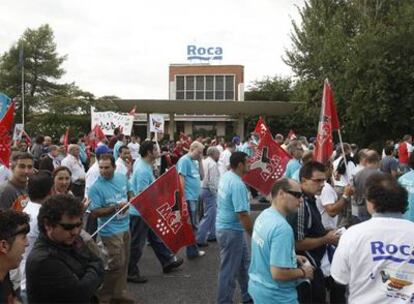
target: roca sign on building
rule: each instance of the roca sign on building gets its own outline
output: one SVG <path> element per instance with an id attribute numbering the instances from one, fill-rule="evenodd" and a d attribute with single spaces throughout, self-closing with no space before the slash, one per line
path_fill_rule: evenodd
<path id="1" fill-rule="evenodd" d="M 202 47 L 194 45 L 188 45 L 187 48 L 187 60 L 200 60 L 204 61 L 217 60 L 222 60 L 223 58 L 223 51 L 222 47 Z"/>

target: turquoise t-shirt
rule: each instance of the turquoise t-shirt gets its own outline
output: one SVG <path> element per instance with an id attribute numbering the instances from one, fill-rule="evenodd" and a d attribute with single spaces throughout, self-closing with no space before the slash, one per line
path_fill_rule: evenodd
<path id="1" fill-rule="evenodd" d="M 289 178 L 293 178 L 294 174 L 297 170 L 300 170 L 301 166 L 302 166 L 299 160 L 295 159 L 290 159 L 286 167 L 286 171 L 285 172 L 284 177 Z"/>
<path id="2" fill-rule="evenodd" d="M 155 181 L 155 177 L 153 173 L 153 169 L 151 165 L 142 158 L 137 160 L 134 164 L 134 169 L 133 174 L 130 179 L 131 188 L 135 195 L 137 195 L 147 188 L 151 184 Z M 129 210 L 130 215 L 139 216 L 140 214 L 136 208 L 132 206 Z"/>
<path id="3" fill-rule="evenodd" d="M 296 287 L 297 280 L 288 281 L 286 282 L 273 280 L 270 268 L 272 266 L 280 268 L 297 268 L 294 235 L 293 230 L 286 220 L 285 217 L 272 207 L 270 207 L 262 212 L 255 221 L 252 238 L 251 262 L 249 270 L 249 286 L 248 290 L 255 303 L 285 303 L 294 304 L 298 303 Z"/>
<path id="4" fill-rule="evenodd" d="M 194 201 L 198 200 L 200 194 L 201 186 L 201 182 L 200 178 L 198 161 L 194 160 L 187 154 L 180 158 L 177 164 L 177 169 L 179 174 L 185 178 L 185 190 L 184 188 L 185 195 L 185 199 L 189 201 Z"/>
<path id="5" fill-rule="evenodd" d="M 412 171 L 408 172 L 402 176 L 398 179 L 399 183 L 407 190 L 409 196 L 408 199 L 408 209 L 404 215 L 405 218 L 411 221 L 414 221 L 414 170 L 410 170 Z"/>
<path id="6" fill-rule="evenodd" d="M 131 190 L 126 176 L 118 173 L 114 173 L 113 179 L 107 180 L 100 175 L 89 191 L 88 196 L 91 201 L 89 208 L 91 210 L 102 208 L 128 201 L 128 197 L 127 193 Z M 126 213 L 117 216 L 98 233 L 102 236 L 109 236 L 121 233 L 129 230 L 129 215 L 127 211 Z M 112 215 L 98 218 L 98 227 L 101 227 Z"/>
<path id="7" fill-rule="evenodd" d="M 216 230 L 229 230 L 244 231 L 244 228 L 240 222 L 237 213 L 250 211 L 250 206 L 248 198 L 248 191 L 246 186 L 240 177 L 232 171 L 227 171 L 220 179 L 218 188 L 217 203 Z"/>

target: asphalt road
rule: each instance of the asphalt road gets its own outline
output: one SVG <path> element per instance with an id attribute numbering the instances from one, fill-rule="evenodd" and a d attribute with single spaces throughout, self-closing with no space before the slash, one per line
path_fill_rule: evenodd
<path id="1" fill-rule="evenodd" d="M 184 248 L 177 254 L 184 258 L 184 264 L 177 270 L 169 274 L 163 274 L 161 266 L 156 258 L 152 249 L 149 245 L 145 249 L 144 254 L 140 262 L 140 268 L 141 274 L 147 277 L 149 281 L 145 284 L 129 284 L 129 289 L 139 304 L 169 304 L 178 303 L 182 304 L 215 303 L 216 295 L 219 264 L 219 255 L 217 243 L 210 243 L 209 247 L 205 248 L 206 256 L 193 260 L 186 260 Z M 235 303 L 241 303 L 240 291 L 237 286 L 235 294 Z M 250 215 L 255 219 L 261 211 L 252 211 Z M 263 209 L 259 207 L 251 210 Z"/>

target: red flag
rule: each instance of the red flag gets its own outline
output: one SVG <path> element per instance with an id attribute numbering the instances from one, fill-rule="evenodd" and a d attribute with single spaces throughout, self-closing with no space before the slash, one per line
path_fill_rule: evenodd
<path id="1" fill-rule="evenodd" d="M 12 135 L 12 127 L 14 116 L 15 101 L 8 107 L 7 111 L 0 122 L 0 162 L 9 169 L 9 164 L 11 151 Z"/>
<path id="2" fill-rule="evenodd" d="M 23 128 L 22 135 L 23 136 L 25 136 L 25 140 L 28 146 L 32 145 L 31 144 L 31 139 L 30 137 L 24 129 Z"/>
<path id="3" fill-rule="evenodd" d="M 293 140 L 297 138 L 297 137 L 294 131 L 291 129 L 288 134 L 288 136 L 287 136 L 289 140 Z"/>
<path id="4" fill-rule="evenodd" d="M 266 133 L 269 133 L 271 136 L 271 132 L 270 130 L 265 123 L 265 122 L 262 117 L 259 117 L 259 119 L 254 130 L 254 132 L 258 134 L 259 135 L 259 139 L 263 137 Z"/>
<path id="5" fill-rule="evenodd" d="M 136 113 L 136 106 L 132 107 L 134 108 L 129 112 L 129 116 L 130 115 L 134 116 Z"/>
<path id="6" fill-rule="evenodd" d="M 99 125 L 97 123 L 93 129 L 94 133 L 95 133 L 95 137 L 100 141 L 104 140 L 105 138 L 106 140 L 106 137 L 103 131 Z"/>
<path id="7" fill-rule="evenodd" d="M 270 193 L 273 186 L 276 181 L 283 176 L 287 164 L 291 157 L 277 142 L 272 139 L 270 133 L 266 133 L 259 143 L 255 155 L 249 159 L 250 171 L 246 174 L 243 177 L 244 182 L 266 195 Z"/>
<path id="8" fill-rule="evenodd" d="M 188 245 L 195 244 L 195 240 L 191 224 L 189 222 L 189 215 L 186 203 L 183 196 L 183 191 L 180 183 L 178 174 L 175 165 L 160 177 L 145 190 L 133 199 L 131 203 L 140 213 L 145 221 L 155 233 L 173 253 L 177 253 L 180 248 Z"/>
<path id="9" fill-rule="evenodd" d="M 68 150 L 69 142 L 69 127 L 68 127 L 64 136 L 63 143 L 66 151 Z"/>
<path id="10" fill-rule="evenodd" d="M 333 139 L 332 130 L 339 130 L 339 122 L 338 118 L 332 89 L 330 85 L 328 80 L 325 80 L 323 94 L 321 112 L 319 124 L 318 129 L 318 133 L 315 146 L 314 159 L 322 163 L 326 163 L 332 155 L 333 151 Z"/>

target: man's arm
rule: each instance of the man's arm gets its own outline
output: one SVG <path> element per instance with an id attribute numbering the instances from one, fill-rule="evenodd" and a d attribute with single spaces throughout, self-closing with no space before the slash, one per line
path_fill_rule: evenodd
<path id="1" fill-rule="evenodd" d="M 198 158 L 199 167 L 199 171 L 200 179 L 203 180 L 204 178 L 204 171 L 202 157 L 201 155 L 199 159 Z"/>
<path id="2" fill-rule="evenodd" d="M 306 278 L 311 279 L 313 278 L 313 268 L 310 266 L 303 266 L 299 268 L 282 268 L 271 266 L 271 272 L 272 278 L 273 280 L 284 281 L 289 281 L 293 280 Z"/>
<path id="3" fill-rule="evenodd" d="M 248 212 L 247 211 L 245 212 L 238 212 L 238 217 L 241 223 L 246 231 L 250 236 L 252 235 L 253 227 L 253 223 Z"/>
<path id="4" fill-rule="evenodd" d="M 296 250 L 299 251 L 303 251 L 312 250 L 322 246 L 330 244 L 334 245 L 338 244 L 339 236 L 335 234 L 337 232 L 333 230 L 328 232 L 325 236 L 317 238 L 310 238 L 308 237 L 301 240 L 297 240 L 296 243 Z"/>

